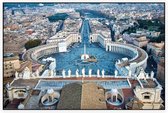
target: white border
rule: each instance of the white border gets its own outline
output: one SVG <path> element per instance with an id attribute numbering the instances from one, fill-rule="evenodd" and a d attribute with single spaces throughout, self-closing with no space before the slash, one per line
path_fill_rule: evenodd
<path id="1" fill-rule="evenodd" d="M 3 46 L 3 42 L 2 38 L 3 36 L 2 32 L 3 32 L 2 26 L 2 22 L 3 14 L 2 16 L 3 8 L 3 2 L 35 2 L 165 2 L 165 21 L 166 25 L 165 29 L 166 33 L 165 38 L 165 44 L 166 42 L 165 49 L 167 46 L 168 41 L 167 43 L 168 30 L 167 32 L 168 25 L 166 21 L 167 19 L 168 11 L 166 11 L 167 6 L 168 2 L 167 0 L 147 0 L 149 1 L 145 0 L 48 0 L 50 1 L 44 0 L 35 0 L 37 1 L 31 0 L 25 0 L 27 1 L 19 0 L 1 0 L 0 5 L 0 31 L 1 29 L 0 36 L 1 34 L 0 49 L 1 47 L 0 54 L 1 57 L 0 62 L 1 62 L 0 65 L 1 80 L 0 87 L 1 91 L 0 98 L 0 103 L 1 111 L 2 113 L 7 112 L 21 112 L 19 113 L 26 112 L 24 113 L 31 112 L 39 112 L 38 110 L 1 110 L 3 109 L 2 100 L 3 100 L 2 93 L 2 82 L 3 84 L 2 78 L 3 76 L 2 71 L 3 59 L 2 55 L 3 51 L 2 46 Z M 62 111 L 55 110 L 49 111 L 47 110 L 49 112 L 54 112 L 52 113 L 58 112 L 62 112 L 66 113 L 73 112 L 94 112 L 98 113 L 103 112 L 113 113 L 116 112 L 120 113 L 123 112 L 147 112 L 145 113 L 154 112 L 164 112 L 164 113 L 168 112 L 167 107 L 168 107 L 167 103 L 168 99 L 166 98 L 168 85 L 168 70 L 165 70 L 166 82 L 165 100 L 166 110 L 134 110 L 102 110 L 81 110 L 83 111 L 75 110 L 60 110 Z M 166 61 L 165 62 L 165 69 L 168 69 L 167 65 L 166 65 L 168 61 L 168 56 L 167 49 L 166 48 L 165 54 Z M 39 111 L 42 112 L 46 112 L 46 110 L 41 110 Z"/>

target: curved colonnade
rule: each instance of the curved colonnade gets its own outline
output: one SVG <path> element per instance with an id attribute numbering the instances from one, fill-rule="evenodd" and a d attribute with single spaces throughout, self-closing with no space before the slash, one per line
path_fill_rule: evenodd
<path id="1" fill-rule="evenodd" d="M 111 43 L 107 43 L 106 46 L 106 51 L 110 51 L 116 53 L 118 53 L 130 56 L 132 58 L 129 60 L 129 64 L 136 62 L 136 67 L 141 67 L 146 68 L 147 64 L 148 54 L 142 49 L 133 45 L 120 43 L 109 42 Z"/>
<path id="2" fill-rule="evenodd" d="M 42 45 L 31 49 L 27 51 L 25 55 L 24 54 L 24 59 L 27 60 L 38 63 L 43 64 L 40 60 L 39 62 L 39 58 L 44 57 L 42 56 L 49 55 L 55 53 L 59 52 L 58 51 L 58 44 L 45 44 L 47 45 Z"/>
<path id="3" fill-rule="evenodd" d="M 122 91 L 117 91 L 120 89 L 111 89 L 111 91 L 107 91 L 105 94 L 105 96 L 107 103 L 113 106 L 119 106 L 123 104 L 124 102 L 124 97 Z"/>

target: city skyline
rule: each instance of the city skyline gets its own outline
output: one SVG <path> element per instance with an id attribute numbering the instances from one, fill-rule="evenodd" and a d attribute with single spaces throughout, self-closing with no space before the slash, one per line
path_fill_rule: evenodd
<path id="1" fill-rule="evenodd" d="M 136 109 L 165 109 L 165 3 L 126 3 L 122 2 L 118 3 L 45 3 L 41 2 L 37 3 L 21 3 L 3 3 L 3 44 L 3 68 L 4 73 L 3 78 L 4 92 L 3 103 L 4 109 L 80 109 L 84 110 L 89 109 L 112 109 L 116 110 L 123 109 L 131 110 Z"/>

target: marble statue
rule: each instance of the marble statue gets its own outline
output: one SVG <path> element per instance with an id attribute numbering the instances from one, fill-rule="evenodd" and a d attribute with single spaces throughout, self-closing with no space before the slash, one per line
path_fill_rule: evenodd
<path id="1" fill-rule="evenodd" d="M 7 90 L 10 86 L 10 83 L 8 82 L 6 85 Z"/>
<path id="2" fill-rule="evenodd" d="M 118 71 L 116 69 L 115 71 L 114 74 L 115 72 L 115 77 L 117 77 L 118 73 Z"/>
<path id="3" fill-rule="evenodd" d="M 50 61 L 51 62 L 49 66 L 50 71 L 51 70 L 55 70 L 56 66 L 56 60 L 54 58 L 50 57 L 46 59 L 48 60 L 46 61 Z"/>
<path id="4" fill-rule="evenodd" d="M 147 72 L 146 76 L 147 80 L 149 78 L 149 74 Z"/>
<path id="5" fill-rule="evenodd" d="M 143 68 L 141 67 L 140 66 L 140 71 L 138 75 L 137 76 L 138 79 L 144 79 L 145 81 L 146 77 L 146 74 Z"/>
<path id="6" fill-rule="evenodd" d="M 65 74 L 65 70 L 63 68 L 62 73 L 63 78 L 66 78 Z"/>
<path id="7" fill-rule="evenodd" d="M 129 70 L 128 75 L 130 78 L 132 76 L 132 72 L 133 71 Z"/>
<path id="8" fill-rule="evenodd" d="M 108 46 L 106 44 L 106 51 L 108 51 Z"/>
<path id="9" fill-rule="evenodd" d="M 54 71 L 52 70 L 50 70 L 50 76 L 53 77 L 54 75 Z"/>
<path id="10" fill-rule="evenodd" d="M 71 70 L 69 68 L 68 73 L 68 77 L 72 76 L 71 75 Z"/>
<path id="11" fill-rule="evenodd" d="M 92 73 L 92 69 L 89 69 L 89 77 L 91 77 Z"/>
<path id="12" fill-rule="evenodd" d="M 37 68 L 36 72 L 35 72 L 37 77 L 39 77 L 39 70 Z"/>
<path id="13" fill-rule="evenodd" d="M 23 103 L 21 103 L 18 105 L 18 109 L 24 109 L 25 107 Z"/>
<path id="14" fill-rule="evenodd" d="M 33 78 L 35 78 L 35 73 L 32 73 L 31 76 Z"/>
<path id="15" fill-rule="evenodd" d="M 104 78 L 105 74 L 104 76 L 105 73 L 104 68 L 101 72 L 102 74 L 102 78 Z"/>
<path id="16" fill-rule="evenodd" d="M 118 60 L 118 64 L 122 63 L 120 62 L 122 61 Z"/>
<path id="17" fill-rule="evenodd" d="M 84 69 L 83 67 L 82 72 L 83 77 L 85 77 L 85 67 Z"/>
<path id="18" fill-rule="evenodd" d="M 29 68 L 27 67 L 26 67 L 23 72 L 23 79 L 30 79 L 30 75 L 31 73 Z"/>
<path id="19" fill-rule="evenodd" d="M 23 76 L 23 74 L 21 73 L 19 73 L 19 78 L 22 78 Z"/>
<path id="20" fill-rule="evenodd" d="M 152 79 L 154 78 L 154 72 L 152 70 L 150 74 Z"/>
<path id="21" fill-rule="evenodd" d="M 100 77 L 100 70 L 98 68 L 97 73 L 97 77 Z"/>
<path id="22" fill-rule="evenodd" d="M 79 77 L 79 70 L 77 68 L 76 73 L 76 77 Z"/>
<path id="23" fill-rule="evenodd" d="M 15 78 L 18 79 L 19 78 L 18 74 L 19 75 L 17 71 L 15 73 Z"/>
<path id="24" fill-rule="evenodd" d="M 53 70 L 53 75 L 56 76 L 56 72 L 57 71 Z"/>

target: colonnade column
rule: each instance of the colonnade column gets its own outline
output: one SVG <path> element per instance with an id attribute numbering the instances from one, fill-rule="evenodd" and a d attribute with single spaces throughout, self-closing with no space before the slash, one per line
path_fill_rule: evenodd
<path id="1" fill-rule="evenodd" d="M 116 96 L 116 100 L 117 102 L 118 95 L 117 93 Z"/>
<path id="2" fill-rule="evenodd" d="M 109 49 L 110 52 L 112 50 L 112 46 L 110 44 Z"/>
<path id="3" fill-rule="evenodd" d="M 106 45 L 106 51 L 108 51 L 108 45 Z"/>

